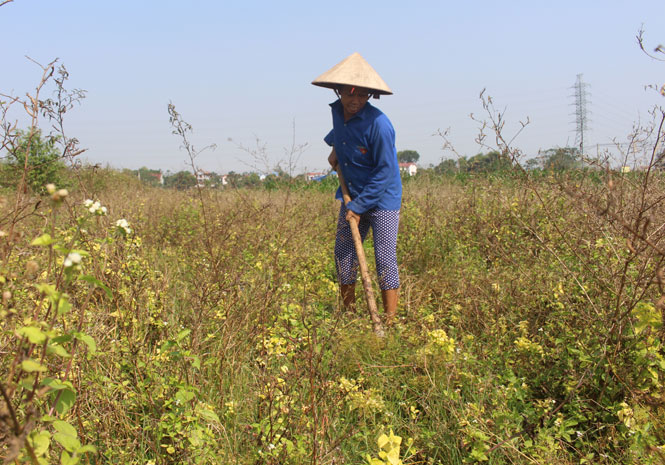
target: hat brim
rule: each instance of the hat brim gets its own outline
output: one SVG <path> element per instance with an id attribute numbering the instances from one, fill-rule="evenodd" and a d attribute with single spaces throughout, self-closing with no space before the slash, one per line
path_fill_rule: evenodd
<path id="1" fill-rule="evenodd" d="M 365 88 L 370 90 L 374 95 L 392 95 L 392 91 L 382 78 L 366 60 L 361 55 L 356 52 L 349 56 L 315 79 L 312 84 L 317 86 L 335 89 L 345 85 Z"/>
<path id="2" fill-rule="evenodd" d="M 356 83 L 344 82 L 331 82 L 313 81 L 312 84 L 316 86 L 332 89 L 337 89 L 341 86 L 352 86 L 361 87 L 369 90 L 371 94 L 386 95 L 393 95 L 393 92 L 391 91 L 380 89 L 375 89 L 370 87 L 362 86 Z"/>

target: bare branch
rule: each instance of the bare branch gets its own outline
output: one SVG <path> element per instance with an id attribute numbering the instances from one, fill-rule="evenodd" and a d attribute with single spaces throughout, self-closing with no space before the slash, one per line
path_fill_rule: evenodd
<path id="1" fill-rule="evenodd" d="M 651 52 L 647 51 L 644 41 L 644 29 L 640 28 L 636 37 L 638 44 L 640 48 L 646 55 L 655 60 L 660 61 L 665 61 L 665 58 L 658 57 Z M 662 45 L 658 45 L 653 51 L 657 53 L 661 53 L 665 54 L 665 47 Z"/>

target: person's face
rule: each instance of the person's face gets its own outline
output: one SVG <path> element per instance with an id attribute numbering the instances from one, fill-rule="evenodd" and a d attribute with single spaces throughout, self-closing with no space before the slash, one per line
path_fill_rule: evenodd
<path id="1" fill-rule="evenodd" d="M 359 87 L 345 86 L 339 92 L 346 119 L 352 116 L 361 110 L 367 102 L 369 98 L 369 93 L 368 89 Z"/>

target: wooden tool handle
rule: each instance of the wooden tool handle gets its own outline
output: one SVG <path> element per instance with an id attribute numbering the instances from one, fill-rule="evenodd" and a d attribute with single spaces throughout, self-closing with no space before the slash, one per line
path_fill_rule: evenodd
<path id="1" fill-rule="evenodd" d="M 367 304 L 373 326 L 374 333 L 381 338 L 385 336 L 383 325 L 377 309 L 367 263 L 358 226 L 358 222 L 353 218 L 349 223 L 361 273 L 361 276 Z M 343 196 L 344 204 L 347 205 L 352 200 L 350 194 L 339 165 L 336 168 Z"/>

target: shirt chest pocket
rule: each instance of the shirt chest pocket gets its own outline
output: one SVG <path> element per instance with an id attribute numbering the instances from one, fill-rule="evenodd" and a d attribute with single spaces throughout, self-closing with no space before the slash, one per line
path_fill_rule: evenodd
<path id="1" fill-rule="evenodd" d="M 371 167 L 373 164 L 371 153 L 369 149 L 365 144 L 361 143 L 357 143 L 352 146 L 350 152 L 351 156 L 351 160 L 354 165 L 362 167 Z"/>

